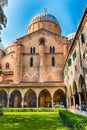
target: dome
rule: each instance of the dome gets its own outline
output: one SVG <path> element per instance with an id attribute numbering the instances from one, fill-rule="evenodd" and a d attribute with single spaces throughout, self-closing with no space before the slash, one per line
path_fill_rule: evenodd
<path id="1" fill-rule="evenodd" d="M 6 51 L 5 50 L 5 49 L 3 45 L 3 44 L 0 43 L 0 50 Z"/>
<path id="2" fill-rule="evenodd" d="M 74 39 L 76 33 L 74 32 L 67 35 L 68 40 L 70 40 Z"/>
<path id="3" fill-rule="evenodd" d="M 30 25 L 37 22 L 42 21 L 49 21 L 59 25 L 59 23 L 55 16 L 52 15 L 47 13 L 45 14 L 46 13 L 41 13 L 37 15 L 31 20 Z"/>
<path id="4" fill-rule="evenodd" d="M 44 12 L 44 13 L 37 14 L 31 21 L 28 27 L 27 32 L 29 34 L 41 29 L 44 29 L 53 33 L 55 33 L 59 35 L 61 34 L 61 29 L 58 21 L 55 16 L 52 15 Z"/>

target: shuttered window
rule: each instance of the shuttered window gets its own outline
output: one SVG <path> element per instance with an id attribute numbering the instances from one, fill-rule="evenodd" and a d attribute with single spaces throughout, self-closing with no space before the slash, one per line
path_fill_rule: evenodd
<path id="1" fill-rule="evenodd" d="M 73 56 L 73 61 L 76 57 L 76 51 L 74 51 Z"/>
<path id="2" fill-rule="evenodd" d="M 66 76 L 66 71 L 64 71 L 64 79 Z"/>
<path id="3" fill-rule="evenodd" d="M 68 66 L 71 66 L 72 62 L 71 58 L 69 58 L 68 61 Z"/>

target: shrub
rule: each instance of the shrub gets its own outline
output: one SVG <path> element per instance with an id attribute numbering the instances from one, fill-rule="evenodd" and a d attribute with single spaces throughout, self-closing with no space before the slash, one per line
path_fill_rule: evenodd
<path id="1" fill-rule="evenodd" d="M 86 130 L 85 127 L 86 129 L 87 121 L 87 117 L 81 116 L 77 114 L 73 114 L 72 112 L 65 110 L 59 110 L 59 114 L 63 122 L 64 123 L 72 128 L 74 128 L 74 130 Z"/>
<path id="2" fill-rule="evenodd" d="M 56 108 L 60 108 L 60 104 L 56 104 L 55 107 Z"/>
<path id="3" fill-rule="evenodd" d="M 3 108 L 3 111 L 6 112 L 53 112 L 58 110 L 58 108 L 55 108 L 55 111 L 54 108 Z"/>
<path id="4" fill-rule="evenodd" d="M 3 110 L 1 104 L 0 106 L 0 116 L 4 115 L 3 114 Z"/>

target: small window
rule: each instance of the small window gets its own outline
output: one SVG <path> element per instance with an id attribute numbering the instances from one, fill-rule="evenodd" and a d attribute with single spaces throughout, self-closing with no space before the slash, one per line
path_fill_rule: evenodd
<path id="1" fill-rule="evenodd" d="M 30 53 L 32 53 L 32 46 L 30 49 Z"/>
<path id="2" fill-rule="evenodd" d="M 55 47 L 53 47 L 53 53 L 55 53 Z"/>
<path id="3" fill-rule="evenodd" d="M 66 71 L 64 71 L 64 79 L 66 76 Z"/>
<path id="4" fill-rule="evenodd" d="M 73 61 L 76 57 L 76 51 L 74 51 L 73 56 Z"/>
<path id="5" fill-rule="evenodd" d="M 81 41 L 83 45 L 85 43 L 85 39 L 84 34 L 81 34 Z"/>
<path id="6" fill-rule="evenodd" d="M 33 58 L 31 56 L 30 61 L 30 67 L 33 67 Z"/>
<path id="7" fill-rule="evenodd" d="M 71 66 L 72 62 L 71 58 L 69 58 L 68 61 L 68 66 Z"/>
<path id="8" fill-rule="evenodd" d="M 0 65 L 0 71 L 2 68 L 1 63 Z"/>
<path id="9" fill-rule="evenodd" d="M 55 66 L 55 59 L 56 58 L 52 57 L 52 66 Z"/>
<path id="10" fill-rule="evenodd" d="M 2 73 L 2 67 L 0 63 L 0 76 Z"/>
<path id="11" fill-rule="evenodd" d="M 55 47 L 50 47 L 50 53 L 55 53 Z"/>
<path id="12" fill-rule="evenodd" d="M 33 53 L 35 54 L 35 46 L 33 49 Z"/>
<path id="13" fill-rule="evenodd" d="M 6 69 L 9 69 L 9 63 L 6 63 Z"/>
<path id="14" fill-rule="evenodd" d="M 52 53 L 52 47 L 50 47 L 50 53 Z"/>

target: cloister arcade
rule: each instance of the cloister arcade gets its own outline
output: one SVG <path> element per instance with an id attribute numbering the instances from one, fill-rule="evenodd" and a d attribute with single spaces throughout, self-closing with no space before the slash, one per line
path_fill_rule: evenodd
<path id="1" fill-rule="evenodd" d="M 7 89 L 1 89 L 0 92 L 0 104 L 4 107 L 52 107 L 57 104 L 66 105 L 66 95 L 64 90 L 59 88 L 60 89 L 56 89 L 52 91 L 51 91 L 48 89 L 41 89 L 38 91 L 34 89 L 27 89 L 29 88 L 25 89 L 26 88 L 22 89 L 21 88 L 19 89 L 10 89 L 10 91 L 9 93 Z"/>
<path id="2" fill-rule="evenodd" d="M 84 103 L 87 105 L 87 98 L 86 91 L 86 87 L 84 79 L 82 75 L 80 75 L 79 78 L 78 83 L 76 83 L 75 79 L 72 84 L 73 85 L 70 85 L 67 89 L 67 101 L 68 99 L 67 104 L 70 109 L 73 105 L 75 108 L 77 103 L 81 109 L 81 104 Z"/>
<path id="3" fill-rule="evenodd" d="M 67 107 L 71 108 L 73 106 L 75 107 L 77 103 L 81 108 L 81 104 L 84 102 L 87 106 L 87 98 L 86 87 L 84 79 L 82 75 L 80 75 L 78 79 L 78 83 L 77 80 L 73 80 L 72 84 L 68 87 L 67 88 L 66 86 L 67 90 L 66 92 L 65 89 L 60 87 L 58 89 L 57 87 L 52 89 L 51 91 L 51 88 L 31 88 L 33 89 L 25 88 L 20 88 L 12 89 L 14 88 L 9 88 L 9 92 L 7 88 L 1 89 L 0 90 L 0 104 L 4 107 L 52 107 L 57 104 L 60 104 L 66 106 L 67 104 Z"/>

